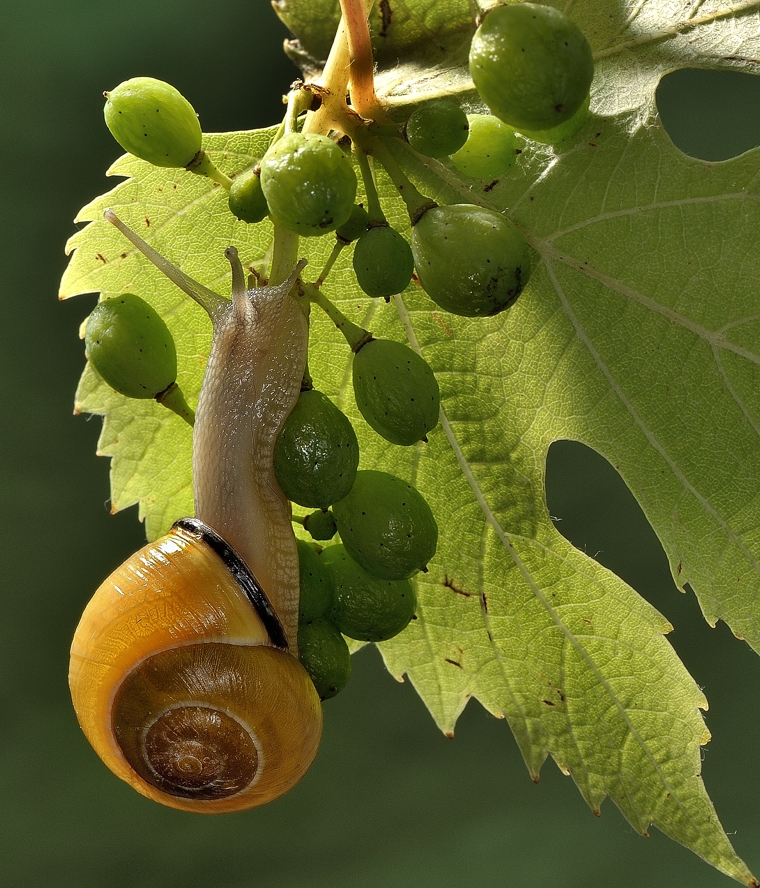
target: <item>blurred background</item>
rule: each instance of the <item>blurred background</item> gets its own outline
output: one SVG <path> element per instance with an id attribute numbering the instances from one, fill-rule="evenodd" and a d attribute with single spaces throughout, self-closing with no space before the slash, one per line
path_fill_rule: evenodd
<path id="1" fill-rule="evenodd" d="M 508 727 L 471 702 L 459 722 L 455 740 L 444 740 L 410 685 L 392 680 L 373 648 L 354 657 L 354 675 L 345 692 L 325 705 L 325 737 L 317 762 L 297 789 L 264 809 L 212 819 L 181 813 L 148 802 L 112 776 L 93 754 L 75 722 L 66 682 L 69 642 L 85 602 L 101 580 L 145 539 L 134 509 L 113 517 L 108 514 L 108 462 L 95 456 L 100 419 L 72 416 L 73 395 L 84 360 L 77 328 L 96 301 L 94 296 L 57 303 L 57 285 L 66 262 L 63 249 L 79 206 L 116 184 L 103 173 L 120 152 L 102 122 L 102 91 L 133 75 L 149 74 L 173 83 L 192 100 L 207 132 L 271 125 L 283 114 L 280 98 L 297 74 L 279 48 L 286 34 L 265 0 L 218 0 L 212 7 L 197 0 L 68 0 L 4 4 L 0 33 L 1 361 L 0 510 L 2 558 L 0 612 L 0 886 L 214 886 L 218 888 L 356 886 L 563 886 L 726 886 L 730 881 L 655 831 L 648 841 L 638 836 L 607 801 L 600 819 L 593 817 L 572 783 L 547 761 L 539 785 L 531 784 Z M 706 721 L 714 736 L 704 755 L 704 779 L 739 855 L 760 872 L 759 659 L 722 625 L 713 630 L 704 623 L 693 595 L 676 591 L 657 541 L 614 469 L 580 445 L 562 442 L 549 454 L 549 508 L 563 534 L 632 584 L 677 626 L 670 639 L 711 702 Z M 657 101 L 670 135 L 683 150 L 705 159 L 721 160 L 760 144 L 760 77 L 691 71 L 671 74 L 661 86 Z"/>

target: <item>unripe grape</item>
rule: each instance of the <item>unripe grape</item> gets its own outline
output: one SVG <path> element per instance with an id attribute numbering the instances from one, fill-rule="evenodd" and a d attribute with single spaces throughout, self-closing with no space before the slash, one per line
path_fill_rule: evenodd
<path id="1" fill-rule="evenodd" d="M 473 114 L 468 116 L 470 127 L 468 138 L 464 146 L 451 156 L 451 160 L 460 172 L 471 177 L 494 179 L 504 174 L 512 165 L 516 159 L 517 141 L 514 130 L 493 115 L 485 114 Z"/>
<path id="2" fill-rule="evenodd" d="M 230 210 L 238 219 L 251 224 L 259 223 L 269 214 L 268 206 L 261 187 L 260 176 L 260 169 L 256 167 L 241 172 L 233 180 L 229 192 L 228 202 Z"/>
<path id="3" fill-rule="evenodd" d="M 310 623 L 321 617 L 332 604 L 334 591 L 334 584 L 332 578 L 325 565 L 312 545 L 302 540 L 297 540 L 300 571 L 299 623 Z"/>
<path id="4" fill-rule="evenodd" d="M 410 284 L 414 268 L 414 261 L 409 244 L 401 234 L 388 225 L 381 225 L 369 229 L 359 237 L 354 249 L 353 266 L 360 287 L 368 295 L 374 297 L 388 297 L 401 292 Z"/>
<path id="5" fill-rule="evenodd" d="M 135 294 L 124 294 L 98 303 L 87 321 L 85 339 L 87 357 L 105 382 L 118 392 L 129 397 L 142 399 L 155 398 L 177 380 L 177 357 L 173 337 L 163 320 L 149 304 Z"/>
<path id="6" fill-rule="evenodd" d="M 405 135 L 410 145 L 417 151 L 426 156 L 437 158 L 452 154 L 464 145 L 468 132 L 468 123 L 467 116 L 457 104 L 447 99 L 436 99 L 427 102 L 416 109 L 408 119 L 405 129 Z"/>
<path id="7" fill-rule="evenodd" d="M 335 696 L 347 683 L 351 673 L 350 653 L 344 638 L 334 624 L 322 616 L 309 624 L 299 624 L 298 638 L 299 659 L 309 675 L 321 700 L 325 700 Z"/>
<path id="8" fill-rule="evenodd" d="M 417 274 L 422 286 L 435 303 L 452 313 L 468 317 L 493 315 L 510 306 L 517 298 L 527 282 L 531 270 L 527 243 L 512 222 L 498 212 L 473 205 L 462 204 L 436 207 L 426 211 L 413 229 L 412 246 Z"/>
<path id="9" fill-rule="evenodd" d="M 306 516 L 303 525 L 305 529 L 315 540 L 324 541 L 332 539 L 335 535 L 337 531 L 337 526 L 333 514 L 328 510 L 318 510 Z"/>
<path id="10" fill-rule="evenodd" d="M 275 445 L 274 454 L 275 471 L 282 490 L 289 499 L 304 506 L 324 509 L 348 493 L 354 481 L 359 459 L 358 441 L 350 421 L 322 392 L 313 390 L 302 392 L 293 410 L 285 422 Z"/>
<path id="11" fill-rule="evenodd" d="M 420 493 L 410 484 L 388 473 L 372 470 L 358 471 L 351 493 L 332 507 L 342 541 L 351 557 L 372 575 L 386 579 L 404 579 L 423 569 L 436 552 L 438 529 L 430 507 Z"/>
<path id="12" fill-rule="evenodd" d="M 346 244 L 350 243 L 359 238 L 366 232 L 369 220 L 369 215 L 362 205 L 355 205 L 347 221 L 336 229 L 336 237 L 342 242 Z"/>
<path id="13" fill-rule="evenodd" d="M 353 385 L 357 405 L 364 418 L 375 431 L 390 442 L 401 445 L 410 445 L 426 438 L 427 433 L 437 425 L 440 403 L 439 386 L 431 368 L 423 358 L 406 345 L 388 340 L 372 340 L 360 348 L 354 357 L 352 371 Z"/>
<path id="14" fill-rule="evenodd" d="M 314 134 L 291 133 L 284 136 L 271 147 L 261 161 L 261 185 L 272 217 L 285 228 L 304 236 L 317 236 L 336 229 L 348 221 L 353 210 L 357 181 L 350 157 L 330 137 Z"/>
<path id="15" fill-rule="evenodd" d="M 384 641 L 400 633 L 408 624 L 414 615 L 417 602 L 414 588 L 408 579 L 394 580 L 382 579 L 371 575 L 351 558 L 343 545 L 325 547 L 319 556 L 333 582 L 334 594 L 328 615 L 342 634 L 354 639 L 372 642 Z"/>
<path id="16" fill-rule="evenodd" d="M 149 77 L 135 77 L 120 84 L 114 89 L 104 94 L 107 100 L 104 111 L 107 126 L 118 143 L 128 152 L 159 167 L 181 168 L 189 165 L 201 149 L 202 132 L 195 110 L 176 88 L 165 82 Z"/>
<path id="17" fill-rule="evenodd" d="M 579 27 L 561 11 L 552 7 L 530 3 L 519 3 L 493 8 L 486 13 L 472 40 L 469 60 L 471 76 L 478 91 L 492 113 L 519 131 L 523 129 L 538 131 L 550 129 L 571 118 L 581 106 L 589 92 L 594 68 L 591 47 Z"/>

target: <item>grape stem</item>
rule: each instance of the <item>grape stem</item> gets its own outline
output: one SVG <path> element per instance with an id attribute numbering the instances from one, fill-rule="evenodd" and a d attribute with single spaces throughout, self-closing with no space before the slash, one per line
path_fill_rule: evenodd
<path id="1" fill-rule="evenodd" d="M 283 122 L 283 134 L 292 133 L 297 131 L 297 122 L 300 115 L 308 110 L 313 98 L 313 93 L 305 89 L 302 81 L 298 80 L 293 83 L 287 97 L 287 110 Z"/>
<path id="2" fill-rule="evenodd" d="M 373 339 L 372 334 L 352 322 L 313 284 L 299 282 L 298 287 L 302 294 L 311 302 L 319 306 L 327 314 L 344 337 L 355 354 L 360 348 Z"/>
<path id="3" fill-rule="evenodd" d="M 360 147 L 355 145 L 354 151 L 360 170 L 366 194 L 368 205 L 367 209 L 368 215 L 368 227 L 376 227 L 382 225 L 386 225 L 387 221 L 380 204 L 372 170 L 369 163 L 368 157 L 364 150 Z"/>
<path id="4" fill-rule="evenodd" d="M 299 236 L 295 233 L 290 231 L 275 223 L 274 228 L 273 250 L 269 280 L 269 284 L 274 285 L 281 283 L 289 276 L 298 260 L 298 254 Z"/>
<path id="5" fill-rule="evenodd" d="M 158 403 L 171 410 L 193 428 L 195 421 L 195 413 L 188 405 L 182 391 L 176 382 L 172 382 L 166 389 L 154 397 Z"/>
<path id="6" fill-rule="evenodd" d="M 407 208 L 412 226 L 416 224 L 427 210 L 437 206 L 436 202 L 422 195 L 404 173 L 401 168 L 384 143 L 379 139 L 373 139 L 370 144 L 372 153 L 383 166 L 388 174 L 404 202 Z"/>
<path id="7" fill-rule="evenodd" d="M 296 90 L 292 90 L 288 95 L 287 106 L 287 110 L 284 119 L 284 133 L 286 134 L 295 132 L 297 129 L 297 122 L 298 112 L 296 98 L 297 94 Z"/>
<path id="8" fill-rule="evenodd" d="M 318 278 L 314 283 L 314 286 L 318 288 L 322 285 L 329 274 L 336 260 L 347 244 L 338 240 L 332 250 L 330 255 L 327 260 L 323 269 Z"/>
<path id="9" fill-rule="evenodd" d="M 301 385 L 301 392 L 310 391 L 314 389 L 313 379 L 310 373 L 308 363 L 308 356 L 307 361 L 304 368 L 302 380 Z"/>
<path id="10" fill-rule="evenodd" d="M 371 136 L 394 138 L 399 139 L 403 139 L 402 131 L 402 127 L 396 124 L 389 125 L 384 123 L 371 122 L 366 129 L 367 133 Z"/>
<path id="11" fill-rule="evenodd" d="M 185 168 L 196 175 L 205 176 L 220 185 L 227 190 L 231 188 L 232 179 L 227 176 L 216 167 L 202 148 Z"/>

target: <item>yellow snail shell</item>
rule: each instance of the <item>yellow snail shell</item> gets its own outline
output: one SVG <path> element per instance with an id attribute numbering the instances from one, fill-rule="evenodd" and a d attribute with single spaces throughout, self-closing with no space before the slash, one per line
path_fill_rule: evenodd
<path id="1" fill-rule="evenodd" d="M 245 595 L 222 557 L 204 539 L 202 522 L 181 521 L 164 537 L 137 552 L 103 582 L 85 610 L 71 648 L 70 684 L 76 712 L 88 740 L 111 770 L 146 796 L 179 809 L 221 813 L 263 804 L 289 790 L 303 775 L 315 757 L 321 737 L 322 719 L 320 703 L 309 677 L 292 654 L 273 645 L 266 623 Z M 280 627 L 278 642 L 286 643 Z"/>
<path id="2" fill-rule="evenodd" d="M 205 813 L 224 813 L 260 805 L 281 795 L 299 781 L 316 755 L 322 733 L 322 707 L 310 678 L 297 659 L 299 567 L 289 505 L 274 477 L 273 450 L 278 433 L 299 395 L 309 333 L 305 316 L 289 293 L 302 264 L 282 284 L 246 291 L 242 267 L 233 248 L 228 249 L 233 275 L 232 301 L 191 280 L 107 211 L 106 216 L 132 243 L 208 312 L 213 324 L 212 347 L 198 405 L 193 440 L 194 491 L 197 519 L 180 519 L 166 536 L 142 548 L 106 579 L 87 606 L 72 642 L 69 681 L 76 714 L 90 743 L 111 770 L 145 796 L 175 808 Z"/>

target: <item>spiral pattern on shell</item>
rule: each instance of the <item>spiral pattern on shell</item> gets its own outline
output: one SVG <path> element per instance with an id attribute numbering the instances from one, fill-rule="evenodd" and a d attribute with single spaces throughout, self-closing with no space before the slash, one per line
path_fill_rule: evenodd
<path id="1" fill-rule="evenodd" d="M 224 558 L 190 529 L 176 525 L 168 535 L 136 552 L 101 585 L 85 611 L 74 638 L 69 680 L 77 714 L 86 736 L 111 770 L 147 797 L 179 809 L 219 814 L 260 805 L 282 794 L 300 780 L 317 753 L 322 727 L 321 705 L 309 676 L 291 652 L 274 646 L 265 622 L 246 596 Z"/>

